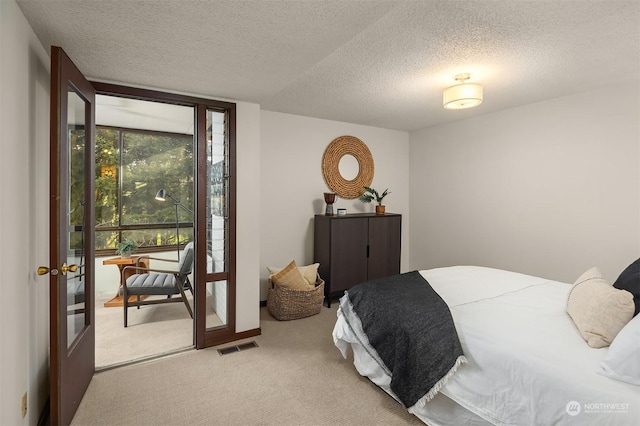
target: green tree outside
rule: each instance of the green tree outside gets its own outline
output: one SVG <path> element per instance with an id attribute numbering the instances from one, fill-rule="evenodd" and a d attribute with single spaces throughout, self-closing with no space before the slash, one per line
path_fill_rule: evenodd
<path id="1" fill-rule="evenodd" d="M 158 189 L 164 189 L 188 208 L 194 211 L 194 143 L 192 135 L 172 134 L 96 126 L 95 195 L 95 208 L 96 250 L 114 249 L 121 239 L 133 239 L 140 247 L 175 246 L 177 242 L 175 228 L 157 228 L 158 224 L 176 224 L 175 204 L 169 198 L 165 203 L 154 199 Z M 82 200 L 84 170 L 79 168 L 84 156 L 84 130 L 74 128 L 71 132 L 72 142 L 77 148 L 72 150 L 72 161 L 77 172 L 72 172 L 70 210 Z M 193 217 L 188 211 L 178 208 L 179 222 L 191 224 L 180 230 L 180 242 L 193 239 Z M 83 209 L 79 208 L 70 215 L 70 226 L 82 226 Z M 118 228 L 130 225 L 137 225 L 135 230 L 123 230 Z M 71 248 L 80 248 L 80 242 L 72 239 Z"/>

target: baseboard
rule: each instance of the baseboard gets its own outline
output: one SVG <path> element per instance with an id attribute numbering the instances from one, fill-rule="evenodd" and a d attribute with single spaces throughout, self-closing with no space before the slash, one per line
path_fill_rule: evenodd
<path id="1" fill-rule="evenodd" d="M 244 339 L 254 337 L 261 335 L 261 328 L 256 328 L 254 329 L 253 329 L 237 333 L 235 333 L 236 340 Z"/>
<path id="2" fill-rule="evenodd" d="M 256 328 L 237 333 L 222 335 L 224 336 L 217 336 L 214 338 L 205 339 L 203 348 L 214 346 L 231 342 L 243 339 L 245 339 L 257 336 L 261 334 L 261 328 Z"/>

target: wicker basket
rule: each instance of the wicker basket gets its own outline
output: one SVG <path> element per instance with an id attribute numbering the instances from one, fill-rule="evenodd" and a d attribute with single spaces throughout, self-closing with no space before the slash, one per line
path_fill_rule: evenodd
<path id="1" fill-rule="evenodd" d="M 292 320 L 312 316 L 320 313 L 323 304 L 324 296 L 324 281 L 318 276 L 316 280 L 315 289 L 307 291 L 303 290 L 295 290 L 278 285 L 269 280 L 269 285 L 267 299 L 267 305 L 269 313 L 278 320 Z"/>

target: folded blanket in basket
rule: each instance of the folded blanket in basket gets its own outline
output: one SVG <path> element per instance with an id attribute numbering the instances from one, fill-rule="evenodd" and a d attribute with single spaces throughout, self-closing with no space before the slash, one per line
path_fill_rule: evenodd
<path id="1" fill-rule="evenodd" d="M 448 306 L 417 270 L 407 273 L 370 281 L 350 288 L 341 299 L 340 309 L 349 314 L 344 316 L 351 328 L 363 338 L 363 344 L 369 353 L 391 377 L 390 387 L 398 399 L 411 411 L 414 405 L 421 406 L 435 396 L 439 390 L 455 372 L 458 366 L 466 361 Z"/>

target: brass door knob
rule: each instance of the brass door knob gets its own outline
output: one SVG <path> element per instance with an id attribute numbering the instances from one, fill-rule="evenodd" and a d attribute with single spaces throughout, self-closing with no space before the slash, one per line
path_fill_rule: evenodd
<path id="1" fill-rule="evenodd" d="M 77 266 L 76 264 L 72 264 L 67 266 L 64 262 L 60 269 L 60 272 L 64 275 L 66 275 L 67 272 L 76 272 L 77 270 Z"/>
<path id="2" fill-rule="evenodd" d="M 66 275 L 67 272 L 76 272 L 78 268 L 77 264 L 72 264 L 67 266 L 64 262 L 60 269 L 60 270 L 53 268 L 53 269 L 43 266 L 38 267 L 37 272 L 38 275 L 44 275 L 48 273 L 52 275 L 58 275 L 58 273 L 62 273 L 62 275 Z"/>
<path id="3" fill-rule="evenodd" d="M 37 272 L 38 275 L 44 275 L 48 273 L 51 273 L 51 275 L 56 275 L 60 272 L 56 269 L 51 269 L 47 267 L 43 266 L 39 266 L 41 267 L 38 267 Z"/>

